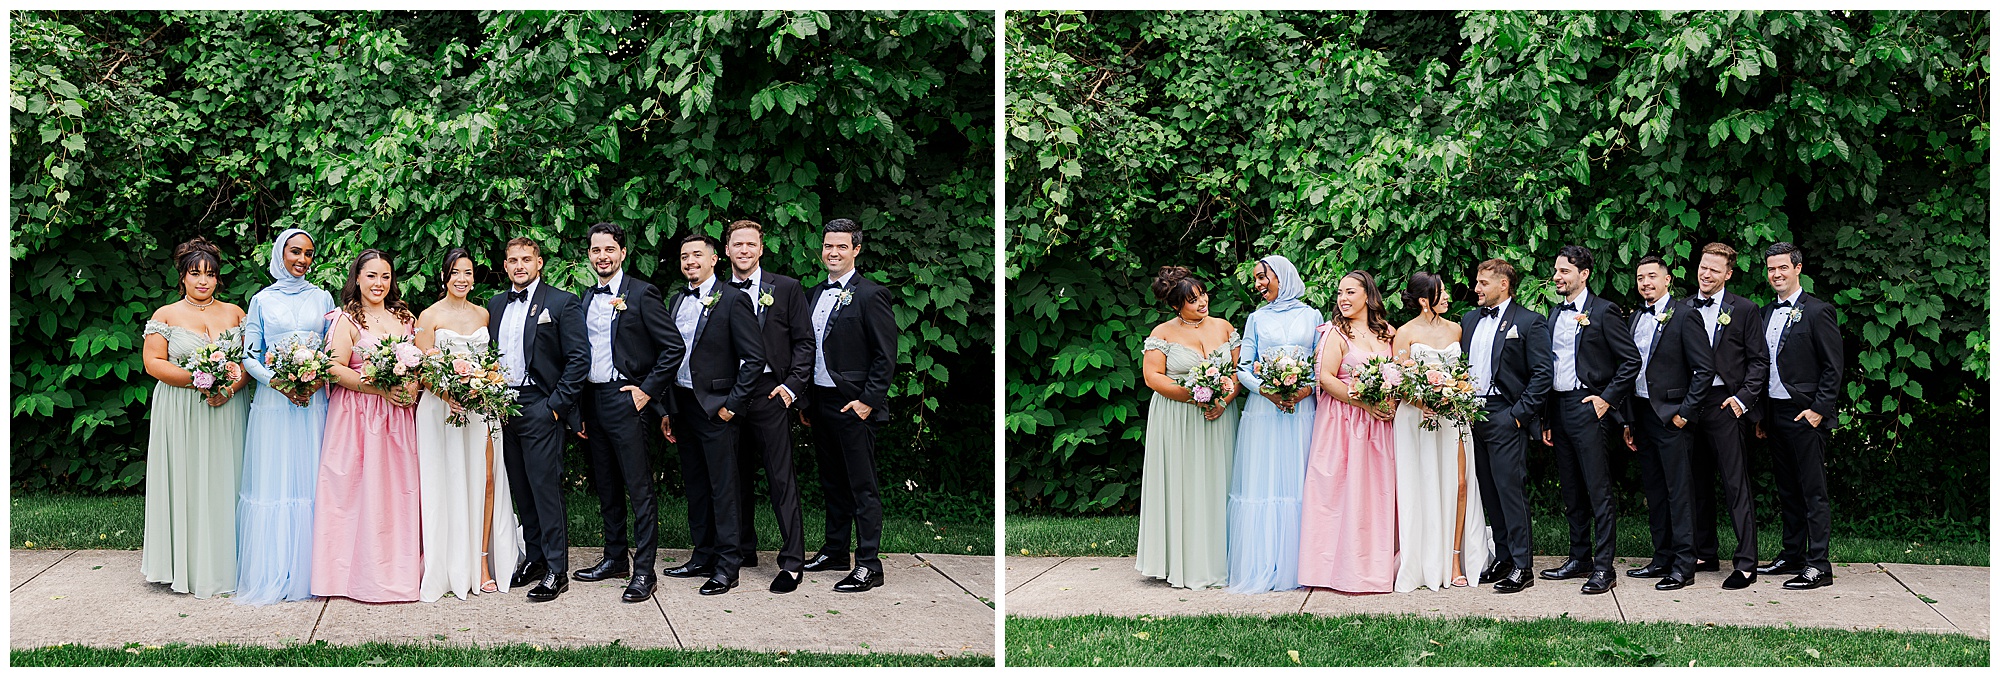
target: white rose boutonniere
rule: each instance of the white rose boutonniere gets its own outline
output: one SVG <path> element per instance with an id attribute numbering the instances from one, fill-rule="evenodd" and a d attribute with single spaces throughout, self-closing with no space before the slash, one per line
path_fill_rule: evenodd
<path id="1" fill-rule="evenodd" d="M 1658 315 L 1658 323 L 1663 325 L 1670 322 L 1675 312 L 1673 307 L 1670 306 Z"/>
<path id="2" fill-rule="evenodd" d="M 758 303 L 762 306 L 769 307 L 773 305 L 775 300 L 772 294 L 768 292 L 763 292 L 758 299 Z"/>
<path id="3" fill-rule="evenodd" d="M 1725 327 L 1731 323 L 1732 307 L 1724 305 L 1718 315 L 1717 324 Z"/>
<path id="4" fill-rule="evenodd" d="M 704 308 L 712 308 L 719 300 L 721 295 L 719 291 L 715 291 L 701 300 L 701 303 Z"/>
<path id="5" fill-rule="evenodd" d="M 854 294 L 853 289 L 843 289 L 837 298 L 836 309 L 843 307 L 852 302 Z"/>
<path id="6" fill-rule="evenodd" d="M 615 312 L 621 312 L 625 311 L 627 307 L 625 299 L 622 295 L 610 298 L 607 302 L 610 308 Z"/>

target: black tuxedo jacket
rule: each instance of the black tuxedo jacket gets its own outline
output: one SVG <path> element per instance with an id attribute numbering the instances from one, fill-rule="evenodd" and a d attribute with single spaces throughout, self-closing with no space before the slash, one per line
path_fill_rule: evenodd
<path id="1" fill-rule="evenodd" d="M 1630 396 L 1641 362 L 1627 319 L 1616 305 L 1596 294 L 1589 294 L 1584 304 L 1590 323 L 1579 328 L 1576 345 L 1576 372 L 1582 389 L 1605 400 L 1610 406 L 1610 412 L 1617 412 L 1626 398 Z M 1557 311 L 1552 311 L 1550 322 L 1552 333 L 1556 324 Z M 1551 361 L 1554 354 L 1551 341 Z"/>
<path id="2" fill-rule="evenodd" d="M 1712 354 L 1703 319 L 1700 313 L 1680 299 L 1670 299 L 1666 306 L 1671 315 L 1666 322 L 1655 325 L 1651 342 L 1651 356 L 1643 365 L 1652 413 L 1664 424 L 1671 426 L 1672 418 L 1677 415 L 1689 422 L 1697 420 L 1698 408 L 1713 380 Z M 1639 314 L 1636 310 L 1630 321 L 1631 326 L 1637 327 Z M 1627 415 L 1644 415 L 1649 412 L 1631 412 Z"/>
<path id="3" fill-rule="evenodd" d="M 856 273 L 850 279 L 849 289 L 853 295 L 846 304 L 837 304 L 829 318 L 821 349 L 825 356 L 828 371 L 842 397 L 860 401 L 874 410 L 868 419 L 872 422 L 885 422 L 891 420 L 887 397 L 897 359 L 897 328 L 892 314 L 890 294 L 886 288 Z M 807 293 L 808 314 L 821 293 L 816 289 Z M 805 368 L 810 373 L 813 366 L 809 357 Z"/>
<path id="4" fill-rule="evenodd" d="M 591 286 L 580 291 L 585 310 L 582 314 L 587 323 L 590 305 L 609 303 L 614 297 L 625 299 L 626 309 L 613 314 L 611 328 L 613 365 L 617 372 L 632 381 L 654 401 L 672 402 L 665 391 L 673 385 L 675 373 L 685 354 L 685 344 L 658 287 L 626 273 L 609 296 L 591 293 Z M 588 341 L 587 325 L 584 332 Z"/>
<path id="5" fill-rule="evenodd" d="M 719 295 L 719 299 L 702 310 L 692 335 L 686 341 L 692 389 L 705 417 L 715 417 L 723 407 L 739 413 L 764 365 L 764 354 L 751 297 L 743 291 L 735 289 L 722 280 L 717 280 L 710 293 Z M 666 302 L 668 313 L 677 313 L 682 298 L 692 298 L 683 287 Z M 690 412 L 674 412 L 681 416 Z"/>
<path id="6" fill-rule="evenodd" d="M 1501 323 L 1496 329 L 1491 356 L 1493 385 L 1501 398 L 1510 403 L 1507 413 L 1516 423 L 1525 428 L 1536 421 L 1535 415 L 1550 391 L 1553 371 L 1551 339 L 1547 318 L 1522 306 L 1516 299 L 1500 317 Z M 1476 306 L 1461 317 L 1462 336 L 1461 347 L 1469 359 L 1481 316 Z"/>
<path id="7" fill-rule="evenodd" d="M 1763 313 L 1757 304 L 1744 297 L 1724 290 L 1716 302 L 1722 305 L 1715 334 L 1712 338 L 1714 372 L 1722 379 L 1725 392 L 1734 397 L 1747 409 L 1745 416 L 1754 421 L 1762 417 L 1760 403 L 1766 390 L 1769 356 L 1764 344 Z M 1720 316 L 1729 316 L 1728 324 L 1721 324 Z"/>
<path id="8" fill-rule="evenodd" d="M 813 377 L 815 341 L 811 319 L 812 301 L 798 280 L 764 270 L 753 302 L 759 302 L 766 293 L 774 299 L 770 306 L 762 307 L 757 319 L 765 357 L 765 363 L 779 383 L 786 386 L 794 395 L 793 407 L 800 407 Z M 768 393 L 752 393 L 761 398 Z"/>
<path id="9" fill-rule="evenodd" d="M 533 388 L 541 391 L 547 411 L 556 413 L 566 426 L 574 424 L 576 397 L 588 374 L 589 348 L 580 298 L 541 280 L 532 296 L 527 299 L 529 304 L 522 342 L 529 376 L 534 382 Z M 501 344 L 500 331 L 509 301 L 504 291 L 491 297 L 486 304 L 489 314 L 489 334 L 496 345 Z M 540 414 L 524 409 L 523 416 Z M 545 313 L 548 321 L 541 321 Z"/>
<path id="10" fill-rule="evenodd" d="M 1842 374 L 1842 342 L 1831 305 L 1802 292 L 1797 306 L 1800 310 L 1799 319 L 1791 322 L 1780 339 L 1776 360 L 1779 376 L 1790 395 L 1830 421 L 1834 420 Z M 1767 328 L 1771 322 L 1786 324 L 1789 318 L 1774 313 L 1776 300 L 1762 309 L 1762 320 Z M 1754 347 L 1762 351 L 1767 347 L 1761 332 Z"/>

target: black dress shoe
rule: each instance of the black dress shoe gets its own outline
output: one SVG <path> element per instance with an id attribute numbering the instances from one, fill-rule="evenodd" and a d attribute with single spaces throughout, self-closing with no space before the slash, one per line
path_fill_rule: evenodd
<path id="1" fill-rule="evenodd" d="M 1726 578 L 1721 587 L 1726 590 L 1737 590 L 1747 588 L 1756 581 L 1757 574 L 1753 572 L 1736 571 L 1732 571 L 1732 573 Z"/>
<path id="2" fill-rule="evenodd" d="M 1761 575 L 1790 575 L 1800 573 L 1804 567 L 1802 562 L 1780 559 L 1776 559 L 1767 565 L 1756 567 L 1755 572 Z"/>
<path id="3" fill-rule="evenodd" d="M 601 559 L 598 563 L 587 568 L 578 570 L 571 574 L 572 578 L 579 581 L 591 582 L 613 578 L 624 578 L 630 576 L 630 570 L 628 565 L 622 558 L 615 562 L 608 559 Z"/>
<path id="4" fill-rule="evenodd" d="M 1601 594 L 1607 592 L 1616 587 L 1616 575 L 1610 571 L 1593 571 L 1581 588 L 1581 593 L 1587 595 Z"/>
<path id="5" fill-rule="evenodd" d="M 1512 568 L 1506 575 L 1492 584 L 1494 592 L 1503 594 L 1514 593 L 1533 586 L 1535 582 L 1533 578 L 1526 569 Z"/>
<path id="6" fill-rule="evenodd" d="M 837 571 L 844 570 L 849 567 L 849 558 L 844 554 L 837 559 L 822 552 L 816 554 L 804 563 L 802 570 L 806 572 Z"/>
<path id="7" fill-rule="evenodd" d="M 864 592 L 882 585 L 882 573 L 874 571 L 862 566 L 855 566 L 851 572 L 833 587 L 834 592 Z"/>
<path id="8" fill-rule="evenodd" d="M 1785 582 L 1782 587 L 1789 590 L 1806 590 L 1831 586 L 1833 576 L 1814 567 L 1804 567 L 1797 576 Z"/>
<path id="9" fill-rule="evenodd" d="M 802 578 L 802 573 L 796 572 L 780 571 L 778 575 L 774 578 L 769 588 L 770 592 L 777 594 L 784 594 L 796 590 Z"/>
<path id="10" fill-rule="evenodd" d="M 628 585 L 621 596 L 622 601 L 628 603 L 643 602 L 652 596 L 655 586 L 655 579 L 653 575 L 648 573 L 641 573 L 631 576 Z"/>
<path id="11" fill-rule="evenodd" d="M 1663 591 L 1676 590 L 1686 587 L 1690 581 L 1690 577 L 1677 574 L 1669 574 L 1654 585 L 1655 589 Z"/>
<path id="12" fill-rule="evenodd" d="M 1695 567 L 1695 571 L 1700 572 L 1719 572 L 1719 560 L 1697 560 Z"/>
<path id="13" fill-rule="evenodd" d="M 525 588 L 540 580 L 547 572 L 546 564 L 541 562 L 522 562 L 517 568 L 510 579 L 510 588 Z"/>
<path id="14" fill-rule="evenodd" d="M 1478 583 L 1482 585 L 1490 585 L 1506 577 L 1513 569 L 1511 562 L 1504 561 L 1497 561 L 1480 573 Z"/>
<path id="15" fill-rule="evenodd" d="M 662 572 L 666 576 L 678 578 L 687 578 L 708 577 L 714 574 L 714 565 L 697 565 L 690 562 Z"/>
<path id="16" fill-rule="evenodd" d="M 1540 577 L 1547 580 L 1561 580 L 1586 577 L 1592 574 L 1592 564 L 1588 561 L 1572 558 L 1557 567 L 1540 571 Z"/>
<path id="17" fill-rule="evenodd" d="M 567 591 L 569 581 L 568 577 L 558 572 L 547 572 L 538 584 L 525 595 L 530 602 L 544 602 L 554 600 L 562 593 Z"/>
<path id="18" fill-rule="evenodd" d="M 1667 577 L 1671 572 L 1671 568 L 1655 562 L 1640 568 L 1628 569 L 1627 576 L 1635 578 L 1656 578 Z"/>
<path id="19" fill-rule="evenodd" d="M 712 578 L 703 584 L 699 590 L 700 595 L 710 596 L 723 594 L 738 586 L 738 581 L 733 580 L 725 582 Z"/>

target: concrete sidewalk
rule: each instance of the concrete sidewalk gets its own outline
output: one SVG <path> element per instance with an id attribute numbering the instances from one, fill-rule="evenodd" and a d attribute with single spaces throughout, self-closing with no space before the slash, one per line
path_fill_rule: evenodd
<path id="1" fill-rule="evenodd" d="M 994 654 L 994 610 L 981 600 L 994 598 L 993 558 L 972 556 L 884 554 L 884 586 L 866 593 L 842 594 L 829 589 L 844 573 L 808 573 L 797 592 L 776 596 L 765 589 L 776 574 L 775 553 L 762 553 L 760 568 L 742 570 L 739 589 L 712 598 L 696 594 L 701 580 L 662 578 L 652 601 L 627 605 L 618 598 L 626 581 L 576 582 L 556 601 L 531 605 L 519 591 L 426 603 L 367 604 L 339 597 L 250 608 L 220 597 L 201 600 L 143 580 L 139 551 L 88 550 L 68 551 L 13 550 L 10 556 L 11 647 L 18 649 L 65 643 L 109 647 L 178 643 L 282 646 L 319 640 L 342 645 L 376 642 L 485 646 L 517 643 L 551 646 L 621 645 L 640 648 L 730 648 L 762 651 L 869 652 L 941 655 Z M 570 562 L 595 562 L 596 549 L 572 549 Z M 661 549 L 660 562 L 686 561 L 689 551 Z"/>
<path id="2" fill-rule="evenodd" d="M 1784 590 L 1778 577 L 1762 577 L 1747 590 L 1730 591 L 1719 588 L 1726 573 L 1700 572 L 1690 587 L 1666 592 L 1653 590 L 1654 579 L 1623 578 L 1609 594 L 1581 596 L 1581 580 L 1537 581 L 1534 587 L 1515 594 L 1495 594 L 1487 587 L 1365 595 L 1354 595 L 1319 589 L 1241 595 L 1218 590 L 1176 589 L 1136 571 L 1133 558 L 1085 557 L 1007 557 L 1006 610 L 1010 616 L 1055 617 L 1096 614 L 1117 616 L 1162 615 L 1389 614 L 1516 619 L 1568 616 L 1578 620 L 1655 621 L 1744 626 L 1811 627 L 1953 633 L 1989 639 L 1989 568 L 1895 564 L 1837 564 L 1833 586 L 1811 591 Z M 1536 558 L 1537 570 L 1560 564 L 1561 557 Z M 1619 572 L 1639 564 L 1619 558 Z"/>

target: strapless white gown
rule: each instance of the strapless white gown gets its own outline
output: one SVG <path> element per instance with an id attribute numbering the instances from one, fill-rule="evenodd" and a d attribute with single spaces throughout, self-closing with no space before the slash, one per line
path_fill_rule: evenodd
<path id="1" fill-rule="evenodd" d="M 1474 444 L 1468 427 L 1444 420 L 1435 432 L 1422 429 L 1422 411 L 1411 404 L 1399 404 L 1393 425 L 1396 462 L 1399 559 L 1393 590 L 1406 593 L 1422 586 L 1441 591 L 1452 582 L 1452 558 L 1459 557 L 1463 574 L 1474 587 L 1492 549 L 1474 470 Z M 1411 357 L 1423 363 L 1440 364 L 1459 359 L 1461 347 L 1455 342 L 1442 351 L 1424 343 L 1410 346 Z M 1459 506 L 1459 480 L 1461 467 L 1465 478 L 1464 530 L 1462 542 L 1453 543 Z"/>
<path id="2" fill-rule="evenodd" d="M 416 408 L 423 552 L 420 600 L 434 602 L 449 591 L 462 599 L 478 592 L 486 580 L 496 581 L 499 592 L 506 592 L 511 574 L 525 548 L 513 508 L 504 467 L 500 426 L 469 412 L 467 426 L 448 426 L 449 405 L 433 393 L 425 393 Z M 468 337 L 445 328 L 437 330 L 436 347 L 448 351 L 484 352 L 489 341 L 487 328 L 481 327 Z M 482 556 L 491 552 L 490 562 Z"/>

